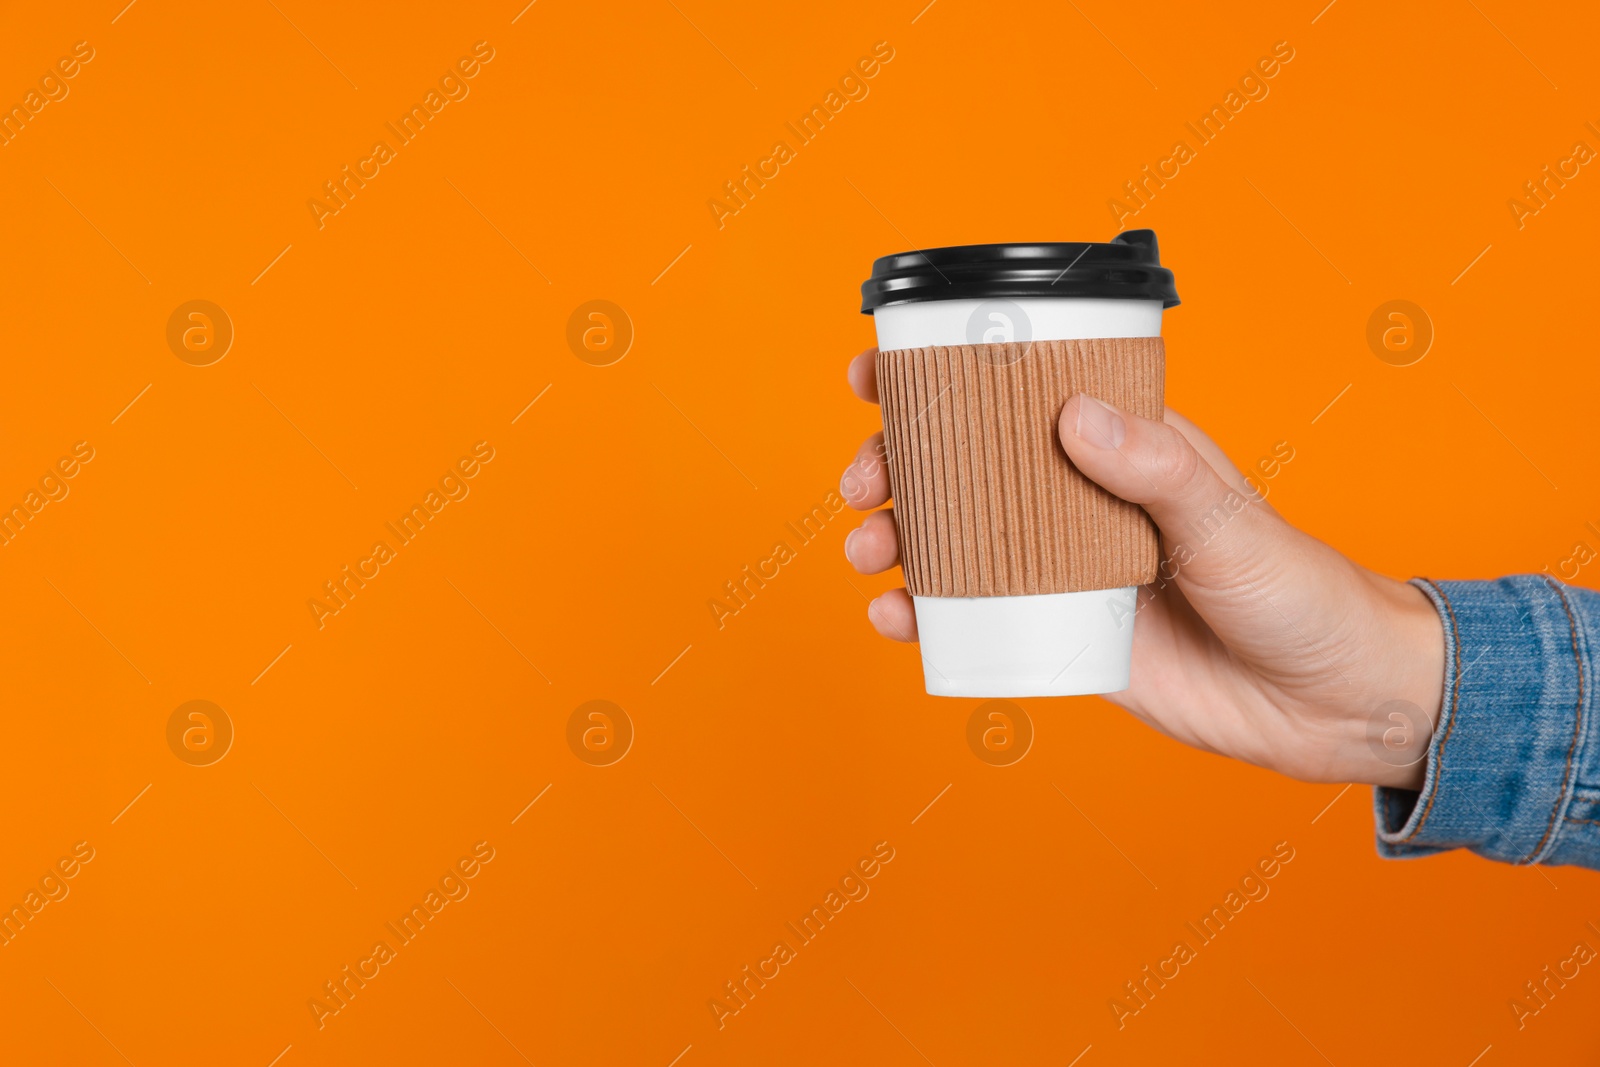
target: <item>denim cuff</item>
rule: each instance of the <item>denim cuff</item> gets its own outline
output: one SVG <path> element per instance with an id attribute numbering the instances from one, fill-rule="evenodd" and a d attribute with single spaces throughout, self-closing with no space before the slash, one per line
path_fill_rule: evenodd
<path id="1" fill-rule="evenodd" d="M 1571 589 L 1541 575 L 1523 575 L 1492 581 L 1412 581 L 1435 605 L 1445 629 L 1444 707 L 1429 748 L 1421 792 L 1380 787 L 1374 792 L 1378 852 L 1385 857 L 1401 859 L 1465 847 L 1488 858 L 1514 864 L 1577 863 L 1593 867 L 1600 858 L 1600 788 L 1600 775 L 1594 774 L 1592 629 L 1600 619 L 1600 598 L 1587 591 Z"/>

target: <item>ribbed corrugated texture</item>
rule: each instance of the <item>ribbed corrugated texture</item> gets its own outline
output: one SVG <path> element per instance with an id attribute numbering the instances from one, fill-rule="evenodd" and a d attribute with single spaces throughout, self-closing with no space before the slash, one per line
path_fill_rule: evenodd
<path id="1" fill-rule="evenodd" d="M 1117 588 L 1153 581 L 1158 563 L 1158 533 L 1141 507 L 1118 499 L 1076 472 L 1057 438 L 1057 420 L 1065 401 L 1081 391 L 1139 416 L 1160 419 L 1164 403 L 1164 347 L 1161 338 L 1118 338 L 905 349 L 879 353 L 876 364 L 895 513 L 907 586 L 913 595 L 946 597 L 1036 594 Z"/>

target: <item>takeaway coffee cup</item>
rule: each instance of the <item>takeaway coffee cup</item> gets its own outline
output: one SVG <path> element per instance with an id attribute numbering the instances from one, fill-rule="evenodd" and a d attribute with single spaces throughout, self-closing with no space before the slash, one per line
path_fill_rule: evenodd
<path id="1" fill-rule="evenodd" d="M 862 288 L 862 312 L 873 315 L 879 346 L 876 368 L 885 432 L 885 453 L 907 586 L 914 599 L 927 692 L 958 697 L 1058 696 L 1115 692 L 1129 687 L 1137 586 L 1155 580 L 1159 549 L 1157 532 L 1143 510 L 1100 489 L 1072 467 L 1057 438 L 1057 420 L 1064 403 L 1079 391 L 1141 416 L 1160 419 L 1164 400 L 1163 310 L 1178 303 L 1172 272 L 1162 267 L 1153 231 L 1126 231 L 1107 243 L 989 244 L 908 252 L 879 258 Z"/>

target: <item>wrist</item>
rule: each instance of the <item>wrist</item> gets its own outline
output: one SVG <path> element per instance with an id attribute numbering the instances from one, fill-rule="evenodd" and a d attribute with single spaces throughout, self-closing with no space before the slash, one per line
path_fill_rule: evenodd
<path id="1" fill-rule="evenodd" d="M 1352 709 L 1361 724 L 1363 773 L 1357 780 L 1368 784 L 1414 790 L 1422 788 L 1431 744 L 1443 711 L 1445 664 L 1444 626 L 1434 605 L 1424 592 L 1412 584 L 1374 576 L 1379 587 L 1379 622 L 1374 626 L 1372 656 L 1379 668 L 1367 707 Z"/>

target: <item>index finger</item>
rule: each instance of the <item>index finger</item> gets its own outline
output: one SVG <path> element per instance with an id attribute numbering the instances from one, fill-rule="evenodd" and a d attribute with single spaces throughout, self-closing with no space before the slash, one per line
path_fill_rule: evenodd
<path id="1" fill-rule="evenodd" d="M 848 367 L 847 376 L 852 389 L 858 397 L 870 403 L 879 404 L 879 397 L 875 369 L 875 360 L 879 350 L 873 346 L 852 359 Z"/>
<path id="2" fill-rule="evenodd" d="M 1208 435 L 1189 419 L 1167 406 L 1163 421 L 1179 430 L 1226 483 L 1263 508 L 1276 514 L 1275 509 L 1214 441 Z"/>

